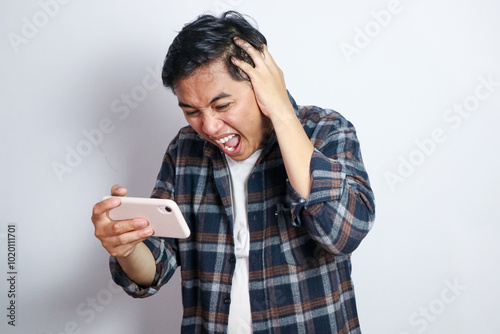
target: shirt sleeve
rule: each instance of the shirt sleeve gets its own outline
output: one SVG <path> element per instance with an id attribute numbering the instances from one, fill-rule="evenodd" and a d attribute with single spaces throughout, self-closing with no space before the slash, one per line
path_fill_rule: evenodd
<path id="1" fill-rule="evenodd" d="M 137 284 L 127 276 L 120 266 L 116 258 L 111 256 L 109 262 L 112 278 L 117 285 L 122 286 L 125 292 L 135 298 L 144 298 L 155 294 L 163 285 L 167 283 L 174 273 L 177 267 L 176 252 L 175 248 L 176 240 L 167 238 L 151 237 L 144 241 L 146 245 L 151 251 L 155 259 L 156 267 L 155 277 L 151 286 L 149 287 L 144 287 Z"/>
<path id="2" fill-rule="evenodd" d="M 321 115 L 321 119 L 313 129 L 307 127 L 309 122 L 304 123 L 304 127 L 315 147 L 310 164 L 311 182 L 312 182 L 310 194 L 307 200 L 301 197 L 288 182 L 288 193 L 290 197 L 292 219 L 295 225 L 305 226 L 311 237 L 327 251 L 334 254 L 348 254 L 355 250 L 372 227 L 375 216 L 375 206 L 374 197 L 364 165 L 362 161 L 359 142 L 353 125 L 337 113 L 333 112 Z"/>
<path id="3" fill-rule="evenodd" d="M 119 286 L 122 286 L 126 293 L 137 298 L 142 298 L 150 296 L 156 293 L 163 285 L 167 283 L 172 276 L 179 265 L 178 239 L 156 237 L 152 236 L 143 242 L 151 251 L 155 260 L 156 266 L 155 276 L 151 287 L 144 287 L 137 284 L 128 277 L 122 269 L 115 257 L 111 257 L 109 262 L 112 278 Z M 179 135 L 174 138 L 169 146 L 166 153 L 153 191 L 151 197 L 156 198 L 163 198 L 170 199 L 174 198 L 175 163 L 175 159 L 177 152 Z"/>

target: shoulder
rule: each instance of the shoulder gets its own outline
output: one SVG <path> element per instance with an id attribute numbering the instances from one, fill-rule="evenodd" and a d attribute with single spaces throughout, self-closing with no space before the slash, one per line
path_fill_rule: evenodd
<path id="1" fill-rule="evenodd" d="M 335 110 L 327 108 L 324 108 L 312 105 L 306 106 L 298 106 L 297 111 L 297 116 L 303 125 L 305 131 L 310 135 L 314 133 L 327 131 L 329 133 L 341 131 L 355 131 L 353 124 L 349 121 L 340 113 Z"/>
<path id="2" fill-rule="evenodd" d="M 190 148 L 199 147 L 199 146 L 203 147 L 205 140 L 200 137 L 192 127 L 188 125 L 180 129 L 177 134 L 172 140 L 169 145 L 169 151 L 175 150 L 180 151 L 186 153 L 185 150 Z"/>
<path id="3" fill-rule="evenodd" d="M 179 130 L 177 135 L 176 138 L 178 141 L 197 141 L 202 140 L 196 132 L 191 126 L 188 125 L 183 127 Z"/>
<path id="4" fill-rule="evenodd" d="M 199 136 L 190 126 L 182 127 L 170 142 L 163 157 L 163 164 L 171 166 L 182 166 L 191 161 L 197 161 L 203 158 L 204 152 L 204 148 L 206 141 Z"/>

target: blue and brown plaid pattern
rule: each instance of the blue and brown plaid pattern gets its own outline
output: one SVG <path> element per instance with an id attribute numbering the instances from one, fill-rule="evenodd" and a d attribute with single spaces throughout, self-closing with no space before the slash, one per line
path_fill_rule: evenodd
<path id="1" fill-rule="evenodd" d="M 306 201 L 289 184 L 276 137 L 272 132 L 248 182 L 248 217 L 250 233 L 249 276 L 250 298 L 254 333 L 360 333 L 351 275 L 350 254 L 354 251 L 371 228 L 374 217 L 374 198 L 363 163 L 354 127 L 337 112 L 312 106 L 299 108 L 291 98 L 297 114 L 315 148 L 310 166 L 312 185 L 310 196 Z M 152 251 L 157 263 L 157 271 L 154 286 L 147 288 L 140 287 L 126 277 L 113 257 L 110 262 L 113 277 L 131 296 L 143 298 L 153 294 L 170 279 L 177 267 L 181 267 L 183 305 L 184 309 L 182 333 L 226 333 L 232 277 L 235 266 L 229 172 L 222 152 L 214 145 L 202 139 L 188 126 L 180 131 L 167 150 L 152 197 L 173 198 L 179 205 L 191 230 L 191 236 L 184 240 L 152 237 L 145 242 Z"/>

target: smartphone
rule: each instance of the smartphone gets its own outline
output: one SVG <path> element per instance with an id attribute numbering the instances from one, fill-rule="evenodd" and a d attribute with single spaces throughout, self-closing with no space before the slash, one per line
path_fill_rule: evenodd
<path id="1" fill-rule="evenodd" d="M 109 218 L 115 220 L 122 220 L 138 218 L 144 218 L 149 221 L 149 226 L 154 228 L 154 236 L 186 239 L 190 234 L 190 230 L 178 206 L 173 200 L 152 198 L 124 197 L 118 197 L 121 201 L 121 205 L 109 211 L 108 214 Z M 102 200 L 110 198 L 113 196 L 105 196 Z"/>

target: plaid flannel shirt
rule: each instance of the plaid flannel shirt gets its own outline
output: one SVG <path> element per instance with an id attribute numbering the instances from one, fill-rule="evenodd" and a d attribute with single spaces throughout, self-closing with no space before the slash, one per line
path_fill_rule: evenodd
<path id="1" fill-rule="evenodd" d="M 360 333 L 351 274 L 350 256 L 370 229 L 374 218 L 374 198 L 362 160 L 354 126 L 335 111 L 312 106 L 298 107 L 290 96 L 296 113 L 315 148 L 310 165 L 312 187 L 308 200 L 303 199 L 289 183 L 275 134 L 271 134 L 248 181 L 248 219 L 250 235 L 249 270 L 249 290 L 253 328 L 254 333 Z M 152 197 L 174 199 L 179 205 L 191 230 L 191 236 L 184 240 L 152 237 L 145 241 L 156 259 L 156 275 L 152 286 L 145 288 L 137 285 L 124 274 L 115 258 L 111 257 L 110 263 L 113 279 L 130 295 L 141 298 L 155 294 L 172 276 L 177 267 L 181 266 L 183 313 L 182 333 L 226 333 L 230 302 L 230 291 L 235 265 L 229 171 L 222 150 L 203 139 L 189 126 L 181 129 L 169 146 L 163 161 Z"/>

